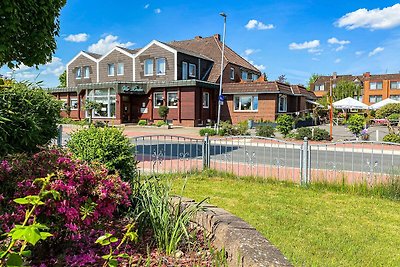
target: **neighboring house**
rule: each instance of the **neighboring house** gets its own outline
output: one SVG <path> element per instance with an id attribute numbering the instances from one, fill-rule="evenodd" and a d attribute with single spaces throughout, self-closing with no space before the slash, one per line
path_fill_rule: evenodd
<path id="1" fill-rule="evenodd" d="M 221 120 L 230 120 L 234 123 L 249 119 L 258 120 L 265 120 L 274 121 L 279 114 L 290 114 L 297 115 L 307 113 L 312 109 L 313 103 L 317 98 L 312 92 L 307 91 L 305 87 L 298 85 L 290 85 L 274 81 L 272 82 L 263 80 L 263 76 L 259 80 L 252 82 L 230 83 L 223 85 L 223 93 L 226 98 L 226 104 L 222 107 Z"/>
<path id="2" fill-rule="evenodd" d="M 52 94 L 65 102 L 65 106 L 71 106 L 70 118 L 81 119 L 88 117 L 83 105 L 87 99 L 102 103 L 102 109 L 98 111 L 93 111 L 93 120 L 111 121 L 116 124 L 136 122 L 140 120 L 154 121 L 161 120 L 157 109 L 163 105 L 167 105 L 170 109 L 167 119 L 176 125 L 195 126 L 205 125 L 209 121 L 215 121 L 217 117 L 217 108 L 219 85 L 221 69 L 221 54 L 222 44 L 220 34 L 203 38 L 198 36 L 191 40 L 177 41 L 166 43 L 154 40 L 142 48 L 133 50 L 120 47 L 116 47 L 104 55 L 100 55 L 83 51 L 73 58 L 67 65 L 67 87 L 50 89 Z M 224 86 L 241 82 L 246 82 L 250 84 L 260 78 L 261 74 L 258 69 L 227 46 L 225 46 L 223 81 Z M 304 105 L 300 107 L 297 103 L 294 109 L 290 103 L 288 110 L 302 110 Z M 289 87 L 288 95 L 296 95 Z M 64 109 L 61 116 L 67 116 Z M 247 118 L 244 111 L 242 120 Z"/>
<path id="3" fill-rule="evenodd" d="M 359 100 L 368 105 L 375 104 L 373 103 L 379 102 L 387 98 L 391 98 L 396 100 L 400 100 L 400 74 L 379 74 L 375 75 L 369 73 L 371 72 L 367 72 L 362 75 L 357 76 L 353 75 L 338 75 L 334 72 L 332 76 L 320 76 L 310 87 L 317 97 L 321 98 L 322 97 L 329 93 L 331 87 L 334 88 L 337 83 L 344 80 L 347 81 L 351 81 L 362 87 L 360 97 L 356 96 L 354 98 Z"/>

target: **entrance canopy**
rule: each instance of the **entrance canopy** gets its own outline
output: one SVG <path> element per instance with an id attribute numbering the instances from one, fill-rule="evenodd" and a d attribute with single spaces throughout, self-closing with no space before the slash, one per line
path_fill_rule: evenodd
<path id="1" fill-rule="evenodd" d="M 388 104 L 395 103 L 400 103 L 400 102 L 393 99 L 388 98 L 386 99 L 385 99 L 370 106 L 369 108 L 375 110 L 380 108 Z"/>
<path id="2" fill-rule="evenodd" d="M 365 104 L 353 98 L 349 97 L 346 98 L 338 101 L 337 101 L 332 104 L 334 108 L 339 109 L 366 109 L 370 108 Z"/>

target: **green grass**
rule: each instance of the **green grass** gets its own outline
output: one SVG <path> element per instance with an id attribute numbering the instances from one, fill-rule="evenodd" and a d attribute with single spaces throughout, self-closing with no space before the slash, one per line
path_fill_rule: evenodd
<path id="1" fill-rule="evenodd" d="M 279 248 L 286 257 L 296 266 L 400 266 L 400 202 L 372 195 L 367 196 L 349 191 L 340 192 L 333 186 L 331 191 L 329 186 L 317 186 L 309 188 L 303 188 L 295 184 L 274 182 L 250 178 L 241 179 L 228 175 L 223 175 L 213 172 L 204 172 L 200 174 L 185 175 L 174 175 L 174 192 L 182 195 L 182 186 L 186 183 L 183 195 L 199 201 L 209 197 L 208 202 L 216 205 L 240 217 L 253 226 Z"/>

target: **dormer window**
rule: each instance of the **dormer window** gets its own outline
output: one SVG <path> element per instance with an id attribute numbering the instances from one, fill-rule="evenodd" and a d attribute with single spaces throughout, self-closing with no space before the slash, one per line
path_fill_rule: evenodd
<path id="1" fill-rule="evenodd" d="M 248 81 L 248 73 L 246 71 L 242 71 L 242 80 L 246 81 L 247 79 Z"/>
<path id="2" fill-rule="evenodd" d="M 314 90 L 315 91 L 324 91 L 324 84 L 316 84 Z"/>
<path id="3" fill-rule="evenodd" d="M 255 81 L 260 77 L 256 74 L 252 74 L 252 80 Z"/>
<path id="4" fill-rule="evenodd" d="M 153 59 L 146 59 L 144 62 L 144 75 L 147 76 L 152 76 L 153 74 Z"/>
<path id="5" fill-rule="evenodd" d="M 235 76 L 235 70 L 236 69 L 232 68 L 230 70 L 230 79 L 233 80 L 234 80 Z"/>
<path id="6" fill-rule="evenodd" d="M 188 78 L 188 63 L 186 62 L 182 62 L 182 80 L 187 80 Z"/>
<path id="7" fill-rule="evenodd" d="M 165 75 L 166 71 L 166 62 L 165 58 L 158 58 L 156 61 L 156 74 L 159 75 Z"/>
<path id="8" fill-rule="evenodd" d="M 83 68 L 80 67 L 76 68 L 75 73 L 76 80 L 77 79 L 81 79 L 82 77 L 82 69 Z"/>
<path id="9" fill-rule="evenodd" d="M 196 77 L 196 65 L 194 64 L 189 64 L 189 76 L 192 77 Z"/>

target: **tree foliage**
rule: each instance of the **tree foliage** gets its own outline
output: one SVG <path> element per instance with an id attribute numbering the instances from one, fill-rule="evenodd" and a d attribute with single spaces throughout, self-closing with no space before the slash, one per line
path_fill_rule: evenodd
<path id="1" fill-rule="evenodd" d="M 158 112 L 160 117 L 163 118 L 164 122 L 166 122 L 169 111 L 169 110 L 168 106 L 160 106 Z"/>
<path id="2" fill-rule="evenodd" d="M 333 89 L 333 101 L 337 101 L 348 97 L 360 96 L 361 94 L 361 86 L 359 86 L 353 82 L 351 81 L 342 81 L 344 80 L 337 82 L 336 88 Z"/>
<path id="3" fill-rule="evenodd" d="M 382 107 L 376 111 L 376 117 L 379 118 L 386 118 L 393 114 L 400 114 L 400 104 L 396 103 L 391 103 Z"/>
<path id="4" fill-rule="evenodd" d="M 66 69 L 59 77 L 59 87 L 67 87 L 66 78 Z"/>
<path id="5" fill-rule="evenodd" d="M 46 63 L 51 60 L 53 54 L 56 48 L 56 43 L 55 36 L 59 36 L 59 16 L 61 8 L 65 5 L 66 0 L 48 0 L 44 1 L 30 0 L 0 0 L 0 66 L 7 64 L 11 68 L 23 64 L 27 66 L 32 66 Z"/>
<path id="6" fill-rule="evenodd" d="M 315 83 L 316 81 L 320 76 L 319 74 L 313 73 L 309 79 L 306 89 L 309 91 L 311 90 L 311 84 Z"/>
<path id="7" fill-rule="evenodd" d="M 278 77 L 277 81 L 281 83 L 285 83 L 289 84 L 289 82 L 288 82 L 285 74 L 283 74 L 279 76 Z"/>

